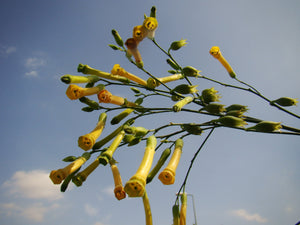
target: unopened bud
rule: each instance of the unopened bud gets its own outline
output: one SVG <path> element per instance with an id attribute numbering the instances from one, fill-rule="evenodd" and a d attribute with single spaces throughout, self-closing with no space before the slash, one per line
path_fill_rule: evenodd
<path id="1" fill-rule="evenodd" d="M 170 92 L 176 92 L 182 94 L 190 94 L 198 92 L 199 91 L 195 88 L 199 85 L 192 85 L 182 84 L 177 86 Z"/>
<path id="2" fill-rule="evenodd" d="M 183 75 L 185 76 L 192 77 L 197 77 L 202 75 L 198 74 L 202 71 L 198 70 L 195 68 L 191 66 L 186 66 L 188 67 L 184 67 L 182 70 Z"/>
<path id="3" fill-rule="evenodd" d="M 179 41 L 175 41 L 171 43 L 170 48 L 172 50 L 179 50 L 179 49 L 187 44 L 186 40 L 182 39 Z"/>
<path id="4" fill-rule="evenodd" d="M 112 32 L 113 37 L 114 37 L 117 44 L 122 47 L 124 45 L 123 41 L 121 37 L 117 31 L 113 29 L 111 32 Z"/>
<path id="5" fill-rule="evenodd" d="M 247 130 L 254 130 L 260 132 L 272 132 L 280 130 L 282 127 L 280 122 L 267 121 L 264 121 L 257 123 L 255 126 L 247 128 Z"/>
<path id="6" fill-rule="evenodd" d="M 150 14 L 150 17 L 152 17 L 156 18 L 156 7 L 154 6 L 152 6 Z"/>
<path id="7" fill-rule="evenodd" d="M 277 103 L 278 105 L 286 107 L 296 105 L 298 102 L 298 100 L 293 98 L 287 97 L 282 97 L 278 99 L 271 102 L 271 104 L 273 103 Z"/>
<path id="8" fill-rule="evenodd" d="M 236 117 L 232 116 L 223 116 L 218 119 L 213 121 L 214 122 L 218 122 L 224 126 L 231 127 L 243 127 L 247 124 L 246 121 L 245 121 L 241 118 Z"/>
<path id="9" fill-rule="evenodd" d="M 167 62 L 173 69 L 178 70 L 181 68 L 172 60 L 170 59 L 165 60 L 167 61 Z"/>
<path id="10" fill-rule="evenodd" d="M 207 103 L 219 101 L 220 97 L 220 95 L 216 94 L 219 92 L 215 90 L 213 86 L 212 88 L 203 90 L 201 96 L 202 99 L 204 103 L 209 104 Z"/>

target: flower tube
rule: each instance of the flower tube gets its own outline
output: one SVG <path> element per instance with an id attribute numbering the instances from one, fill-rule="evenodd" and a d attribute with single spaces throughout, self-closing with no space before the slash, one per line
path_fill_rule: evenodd
<path id="1" fill-rule="evenodd" d="M 218 46 L 214 46 L 210 49 L 210 53 L 214 58 L 218 59 L 218 60 L 224 67 L 232 78 L 235 78 L 236 76 L 236 75 L 232 68 L 225 58 L 223 56 L 221 52 L 219 47 Z"/>
<path id="2" fill-rule="evenodd" d="M 83 88 L 74 84 L 70 84 L 66 91 L 66 94 L 69 99 L 74 100 L 78 99 L 82 97 L 92 95 L 97 94 L 102 90 L 104 90 L 105 86 L 102 84 L 98 85 L 94 87 L 88 88 Z"/>
<path id="3" fill-rule="evenodd" d="M 119 75 L 119 76 L 128 78 L 128 79 L 144 86 L 147 86 L 147 82 L 144 80 L 135 75 L 128 72 L 124 69 L 118 64 L 115 64 L 112 69 L 111 72 L 114 75 Z"/>
<path id="4" fill-rule="evenodd" d="M 125 132 L 123 130 L 119 132 L 119 133 L 115 138 L 110 146 L 106 151 L 102 152 L 102 154 L 98 157 L 100 164 L 106 165 L 111 160 L 112 160 L 113 155 L 119 145 L 123 139 L 125 135 Z"/>
<path id="5" fill-rule="evenodd" d="M 134 38 L 130 38 L 125 42 L 125 46 L 126 45 L 128 49 L 128 53 L 134 57 L 137 65 L 140 69 L 141 68 L 143 67 L 143 63 L 141 55 L 137 47 L 138 47 L 138 43 Z"/>
<path id="6" fill-rule="evenodd" d="M 51 171 L 50 175 L 49 176 L 53 183 L 56 184 L 60 184 L 67 176 L 75 171 L 79 168 L 89 159 L 90 155 L 89 153 L 84 153 L 83 155 L 67 166 L 61 169 Z"/>
<path id="7" fill-rule="evenodd" d="M 92 148 L 95 143 L 95 142 L 97 139 L 101 134 L 105 126 L 107 116 L 106 113 L 101 113 L 99 117 L 98 122 L 96 126 L 93 131 L 89 133 L 79 137 L 78 142 L 78 146 L 84 150 L 86 151 Z"/>
<path id="8" fill-rule="evenodd" d="M 115 160 L 111 159 L 109 163 L 110 163 L 111 169 L 113 176 L 115 186 L 114 191 L 115 197 L 119 200 L 124 199 L 126 196 L 126 192 L 124 190 L 120 173 L 115 161 Z"/>
<path id="9" fill-rule="evenodd" d="M 81 186 L 82 184 L 87 178 L 99 165 L 99 160 L 97 159 L 93 162 L 89 165 L 89 166 L 72 178 L 72 182 L 77 186 Z"/>
<path id="10" fill-rule="evenodd" d="M 181 111 L 182 107 L 184 107 L 184 106 L 192 101 L 193 101 L 193 97 L 189 96 L 186 97 L 180 101 L 179 101 L 175 104 L 173 106 L 173 110 L 174 112 L 178 112 Z"/>
<path id="11" fill-rule="evenodd" d="M 146 225 L 151 225 L 153 224 L 152 217 L 151 209 L 149 200 L 146 190 L 145 191 L 143 197 L 142 196 L 144 208 L 145 214 L 145 219 Z"/>
<path id="12" fill-rule="evenodd" d="M 105 72 L 95 69 L 87 65 L 79 64 L 77 69 L 79 73 L 80 72 L 81 72 L 85 74 L 90 74 L 95 75 L 99 77 L 111 80 L 115 80 L 120 81 L 126 83 L 127 83 L 130 81 L 126 78 L 122 77 Z"/>
<path id="13" fill-rule="evenodd" d="M 183 144 L 183 140 L 181 139 L 177 139 L 175 143 L 175 148 L 170 160 L 166 168 L 160 173 L 158 178 L 159 178 L 161 182 L 165 185 L 170 185 L 174 183 L 175 181 L 176 170 L 180 160 L 182 152 Z"/>
<path id="14" fill-rule="evenodd" d="M 146 179 L 149 172 L 152 164 L 156 146 L 157 142 L 157 141 L 154 135 L 153 135 L 149 137 L 148 137 L 146 146 L 143 158 L 139 167 L 136 173 L 130 179 L 125 185 L 125 190 L 127 194 L 131 197 L 141 197 L 144 195 L 145 191 Z"/>
<path id="15" fill-rule="evenodd" d="M 147 87 L 153 89 L 157 87 L 162 83 L 164 84 L 170 82 L 175 81 L 181 79 L 182 79 L 185 77 L 181 74 L 175 74 L 168 76 L 155 79 L 150 77 L 147 81 Z"/>
<path id="16" fill-rule="evenodd" d="M 76 83 L 94 83 L 100 80 L 100 78 L 99 77 L 94 75 L 86 76 L 78 76 L 67 74 L 64 75 L 60 78 L 62 82 L 67 83 L 65 84 Z"/>
<path id="17" fill-rule="evenodd" d="M 187 195 L 184 191 L 181 195 L 181 201 L 180 216 L 180 225 L 186 225 L 186 219 L 187 203 Z"/>

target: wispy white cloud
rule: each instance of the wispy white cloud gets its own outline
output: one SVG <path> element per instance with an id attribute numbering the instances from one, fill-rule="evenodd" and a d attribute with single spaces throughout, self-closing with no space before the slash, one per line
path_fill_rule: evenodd
<path id="1" fill-rule="evenodd" d="M 85 204 L 84 207 L 86 213 L 90 216 L 94 216 L 98 214 L 98 210 L 96 208 L 89 204 Z"/>
<path id="2" fill-rule="evenodd" d="M 7 56 L 11 54 L 16 52 L 17 50 L 18 49 L 14 46 L 5 46 L 1 45 L 0 48 L 0 52 L 2 56 Z"/>
<path id="3" fill-rule="evenodd" d="M 7 216 L 14 217 L 21 217 L 33 222 L 40 222 L 44 221 L 46 213 L 48 213 L 52 210 L 59 208 L 58 204 L 51 204 L 47 206 L 47 205 L 40 203 L 23 204 L 10 202 L 11 203 L 4 203 L 0 204 L 0 208 L 2 213 L 3 213 Z"/>
<path id="4" fill-rule="evenodd" d="M 38 72 L 40 68 L 46 65 L 46 61 L 41 57 L 30 57 L 25 60 L 25 66 L 29 71 L 24 74 L 28 77 L 38 77 L 39 73 Z"/>
<path id="5" fill-rule="evenodd" d="M 255 221 L 261 223 L 266 223 L 268 220 L 257 213 L 252 214 L 248 212 L 244 209 L 238 209 L 236 210 L 232 210 L 231 213 L 236 216 L 248 221 Z"/>
<path id="6" fill-rule="evenodd" d="M 114 186 L 109 186 L 105 188 L 101 191 L 104 193 L 110 196 L 114 196 Z"/>
<path id="7" fill-rule="evenodd" d="M 11 196 L 17 197 L 33 199 L 45 199 L 50 201 L 59 199 L 63 197 L 62 193 L 58 189 L 59 187 L 52 184 L 49 178 L 49 174 L 47 171 L 39 170 L 33 170 L 31 171 L 17 171 L 10 179 L 5 182 L 2 186 L 7 189 L 8 194 L 13 195 Z"/>

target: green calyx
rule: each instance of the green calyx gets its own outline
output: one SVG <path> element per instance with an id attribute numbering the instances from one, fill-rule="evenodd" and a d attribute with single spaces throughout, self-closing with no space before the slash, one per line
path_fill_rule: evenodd
<path id="1" fill-rule="evenodd" d="M 224 105 L 216 103 L 210 103 L 203 108 L 203 109 L 210 113 L 215 114 L 219 114 L 226 111 L 226 108 L 225 110 Z"/>
<path id="2" fill-rule="evenodd" d="M 175 88 L 170 91 L 172 92 L 176 92 L 182 94 L 190 94 L 198 92 L 199 91 L 195 88 L 199 86 L 197 85 L 190 85 L 186 84 L 182 84 L 175 87 Z"/>
<path id="3" fill-rule="evenodd" d="M 185 76 L 192 77 L 197 77 L 201 75 L 199 73 L 202 71 L 195 69 L 197 68 L 195 68 L 191 66 L 186 66 L 188 67 L 184 67 L 182 70 L 183 75 Z"/>

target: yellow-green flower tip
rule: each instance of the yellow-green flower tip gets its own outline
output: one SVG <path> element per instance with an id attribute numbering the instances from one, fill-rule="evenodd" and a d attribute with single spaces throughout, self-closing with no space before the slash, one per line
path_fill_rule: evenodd
<path id="1" fill-rule="evenodd" d="M 209 52 L 213 57 L 217 59 L 221 56 L 221 52 L 219 47 L 217 46 L 213 46 L 210 50 Z"/>
<path id="2" fill-rule="evenodd" d="M 170 49 L 173 50 L 179 50 L 179 49 L 187 44 L 186 39 L 180 39 L 182 40 L 172 42 L 170 46 Z"/>
<path id="3" fill-rule="evenodd" d="M 182 149 L 183 148 L 183 144 L 184 144 L 182 139 L 180 138 L 176 140 L 175 143 L 175 148 L 179 148 Z"/>
<path id="4" fill-rule="evenodd" d="M 71 79 L 69 74 L 65 74 L 67 75 L 64 75 L 60 78 L 62 82 L 67 83 L 65 84 L 70 84 L 71 83 Z"/>
<path id="5" fill-rule="evenodd" d="M 155 148 L 157 144 L 157 140 L 155 136 L 153 135 L 152 135 L 147 138 L 146 147 L 151 149 L 155 149 Z"/>
<path id="6" fill-rule="evenodd" d="M 290 106 L 297 105 L 298 101 L 298 100 L 293 98 L 287 97 L 283 97 L 279 98 L 271 102 L 271 104 L 274 103 L 276 103 L 281 106 L 286 107 Z"/>
<path id="7" fill-rule="evenodd" d="M 53 183 L 54 184 L 60 184 L 65 178 L 65 177 L 64 173 L 60 170 L 55 170 L 51 171 L 51 172 L 49 176 Z"/>
<path id="8" fill-rule="evenodd" d="M 85 134 L 87 135 L 80 136 L 78 140 L 78 146 L 84 150 L 86 151 L 92 148 L 95 143 L 95 140 L 93 136 L 89 134 Z"/>
<path id="9" fill-rule="evenodd" d="M 82 185 L 82 183 L 87 179 L 85 177 L 80 174 L 77 175 L 72 178 L 72 182 L 77 186 L 78 186 L 78 187 Z"/>
<path id="10" fill-rule="evenodd" d="M 144 195 L 145 191 L 145 181 L 144 181 L 140 179 L 135 178 L 131 178 L 125 185 L 124 189 L 126 193 L 127 193 L 129 197 L 142 197 Z"/>
<path id="11" fill-rule="evenodd" d="M 165 168 L 159 175 L 159 177 L 158 177 L 161 182 L 165 185 L 169 185 L 174 184 L 175 180 L 175 176 L 174 172 L 170 170 L 167 168 Z"/>
<path id="12" fill-rule="evenodd" d="M 150 89 L 154 89 L 160 85 L 160 83 L 153 78 L 150 77 L 147 81 L 147 87 Z"/>
<path id="13" fill-rule="evenodd" d="M 260 132 L 270 132 L 279 131 L 282 127 L 280 122 L 267 121 L 264 121 L 257 123 L 255 126 L 247 128 L 247 130 L 254 130 Z"/>

